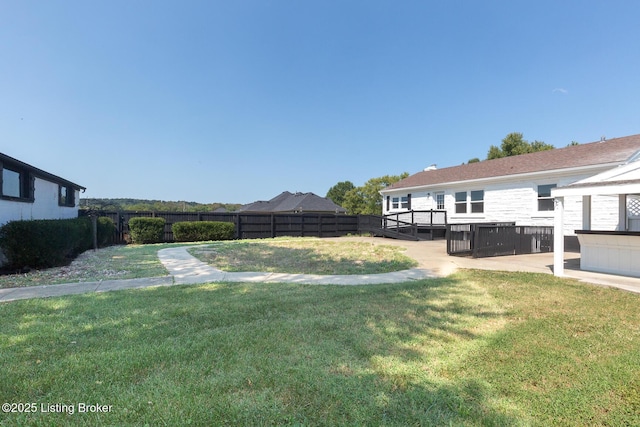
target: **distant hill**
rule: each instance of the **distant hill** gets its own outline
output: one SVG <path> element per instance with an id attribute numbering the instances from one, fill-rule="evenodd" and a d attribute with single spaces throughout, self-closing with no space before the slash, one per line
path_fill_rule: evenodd
<path id="1" fill-rule="evenodd" d="M 124 198 L 120 199 L 98 198 L 80 198 L 80 207 L 85 209 L 90 208 L 108 211 L 142 211 L 165 212 L 212 212 L 221 208 L 229 212 L 237 210 L 242 204 L 215 203 L 203 204 L 194 202 L 149 200 Z"/>

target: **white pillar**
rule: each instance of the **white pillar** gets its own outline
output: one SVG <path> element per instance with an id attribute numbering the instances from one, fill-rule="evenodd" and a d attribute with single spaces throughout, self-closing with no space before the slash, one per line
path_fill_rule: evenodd
<path id="1" fill-rule="evenodd" d="M 554 204 L 554 267 L 553 271 L 555 276 L 564 276 L 564 197 L 556 197 Z"/>
<path id="2" fill-rule="evenodd" d="M 627 216 L 627 194 L 619 194 L 618 211 L 618 231 L 628 231 Z"/>
<path id="3" fill-rule="evenodd" d="M 583 195 L 582 198 L 582 230 L 591 230 L 591 195 Z"/>

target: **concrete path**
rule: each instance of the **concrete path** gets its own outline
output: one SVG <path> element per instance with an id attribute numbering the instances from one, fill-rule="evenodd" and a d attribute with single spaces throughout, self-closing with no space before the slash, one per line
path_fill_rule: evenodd
<path id="1" fill-rule="evenodd" d="M 119 290 L 141 288 L 155 286 L 169 286 L 174 284 L 172 276 L 163 276 L 159 277 L 134 279 L 116 280 L 109 280 L 94 282 L 83 282 L 63 284 L 22 287 L 0 289 L 0 302 L 36 298 L 53 297 L 94 292 L 103 292 L 115 290 Z"/>
<path id="2" fill-rule="evenodd" d="M 383 283 L 395 283 L 437 277 L 445 277 L 462 268 L 510 271 L 519 271 L 552 274 L 553 253 L 482 258 L 457 257 L 446 255 L 446 241 L 427 241 L 415 242 L 390 239 L 358 237 L 345 237 L 336 239 L 362 241 L 378 244 L 400 246 L 406 249 L 405 254 L 418 262 L 418 268 L 391 273 L 362 275 L 314 275 L 252 272 L 234 273 L 220 271 L 198 260 L 187 252 L 188 247 L 180 247 L 165 249 L 158 252 L 158 257 L 169 272 L 169 276 L 123 280 L 111 280 L 15 288 L 0 289 L 0 302 L 43 297 L 51 297 L 75 294 L 147 287 L 218 282 L 264 282 L 330 285 L 361 285 Z M 635 278 L 588 272 L 579 270 L 579 254 L 566 253 L 565 258 L 565 276 L 588 283 L 618 288 L 633 292 L 640 293 L 640 278 Z"/>
<path id="3" fill-rule="evenodd" d="M 248 282 L 287 283 L 337 285 L 360 285 L 386 283 L 395 283 L 437 277 L 433 272 L 427 269 L 418 268 L 389 273 L 362 275 L 325 275 L 247 272 L 225 272 L 214 268 L 200 261 L 188 253 L 188 247 L 178 247 L 160 250 L 158 256 L 177 284 L 190 284 L 214 282 Z"/>
<path id="4" fill-rule="evenodd" d="M 189 246 L 163 249 L 158 252 L 158 257 L 168 271 L 170 275 L 160 277 L 148 278 L 100 281 L 0 289 L 0 302 L 43 297 L 51 297 L 94 292 L 104 292 L 114 290 L 131 289 L 155 286 L 164 286 L 218 282 L 289 283 L 325 285 L 361 285 L 385 283 L 396 283 L 438 277 L 432 270 L 420 268 L 388 273 L 363 275 L 318 275 L 251 272 L 230 273 L 218 270 L 200 261 L 188 253 Z"/>

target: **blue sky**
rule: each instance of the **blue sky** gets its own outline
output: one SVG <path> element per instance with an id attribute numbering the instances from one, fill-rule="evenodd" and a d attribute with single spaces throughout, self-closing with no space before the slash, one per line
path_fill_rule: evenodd
<path id="1" fill-rule="evenodd" d="M 268 199 L 286 190 L 322 194 L 339 181 L 349 180 L 358 186 L 374 176 L 418 172 L 433 163 L 441 167 L 458 165 L 474 157 L 485 158 L 490 145 L 498 145 L 509 132 L 521 132 L 528 141 L 539 140 L 562 148 L 573 141 L 583 143 L 640 133 L 640 1 L 483 0 L 419 1 L 213 1 L 112 0 L 108 1 L 1 0 L 0 11 L 0 151 L 88 188 L 83 197 L 115 197 L 236 203 Z"/>

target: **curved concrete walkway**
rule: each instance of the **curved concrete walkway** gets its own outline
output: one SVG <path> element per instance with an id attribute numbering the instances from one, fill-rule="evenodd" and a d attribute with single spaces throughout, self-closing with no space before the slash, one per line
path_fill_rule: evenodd
<path id="1" fill-rule="evenodd" d="M 84 293 L 180 284 L 193 284 L 215 282 L 287 282 L 305 284 L 350 285 L 361 285 L 381 283 L 393 283 L 437 277 L 445 277 L 460 269 L 478 269 L 512 271 L 525 271 L 539 273 L 552 274 L 553 260 L 553 253 L 507 256 L 491 258 L 471 258 L 450 256 L 446 254 L 446 241 L 426 241 L 416 242 L 364 237 L 341 237 L 335 239 L 363 241 L 379 244 L 401 246 L 406 249 L 405 254 L 418 262 L 418 268 L 392 273 L 364 275 L 313 275 L 251 272 L 243 273 L 232 273 L 220 271 L 198 260 L 187 252 L 188 247 L 179 247 L 160 250 L 158 256 L 169 272 L 169 275 L 160 277 L 122 280 L 111 280 L 15 288 L 0 289 L 0 302 L 41 297 L 50 297 Z M 640 278 L 635 278 L 588 272 L 579 269 L 579 254 L 567 254 L 565 256 L 565 277 L 593 284 L 617 288 L 633 292 L 640 293 Z"/>
<path id="2" fill-rule="evenodd" d="M 214 268 L 200 261 L 187 252 L 190 247 L 178 247 L 160 250 L 157 255 L 177 284 L 190 284 L 216 282 L 253 282 L 315 284 L 332 285 L 359 285 L 402 282 L 437 277 L 434 273 L 427 269 L 417 268 L 395 272 L 378 274 L 358 275 L 324 275 L 302 274 L 271 273 L 257 272 L 225 272 Z"/>
<path id="3" fill-rule="evenodd" d="M 395 283 L 438 277 L 431 269 L 418 268 L 391 273 L 360 275 L 321 275 L 248 272 L 232 273 L 218 270 L 200 261 L 188 253 L 188 249 L 194 246 L 175 247 L 158 251 L 158 257 L 168 271 L 170 275 L 160 277 L 133 279 L 99 281 L 0 289 L 0 302 L 36 298 L 51 297 L 94 292 L 101 292 L 157 286 L 164 286 L 218 282 L 234 282 L 289 283 L 327 285 L 361 285 L 385 283 Z"/>

